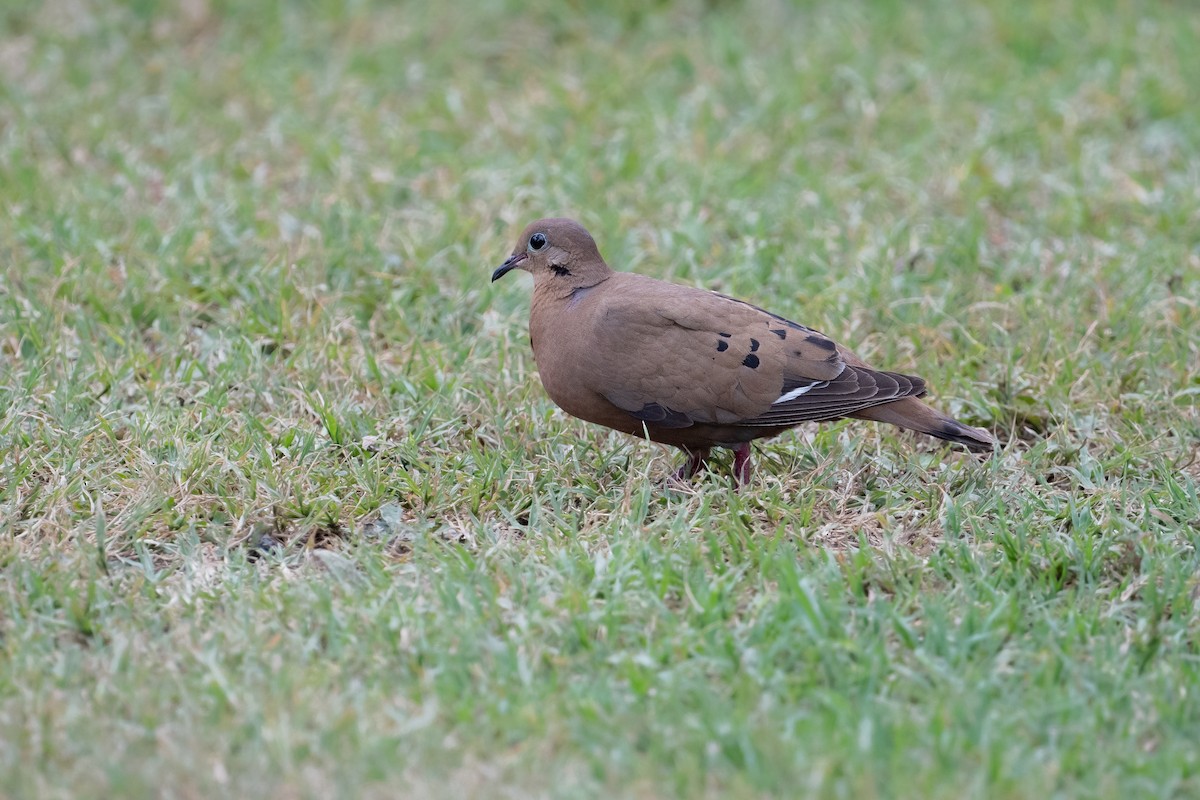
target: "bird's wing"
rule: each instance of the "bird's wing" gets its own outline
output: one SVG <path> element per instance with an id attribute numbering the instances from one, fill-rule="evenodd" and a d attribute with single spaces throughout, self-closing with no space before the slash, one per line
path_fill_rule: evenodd
<path id="1" fill-rule="evenodd" d="M 589 339 L 602 357 L 592 362 L 592 389 L 636 418 L 663 427 L 685 427 L 696 424 L 766 427 L 785 427 L 809 420 L 833 419 L 902 397 L 923 395 L 924 385 L 920 378 L 872 370 L 823 334 L 752 305 L 712 292 L 668 284 L 628 273 L 619 273 L 619 284 L 609 287 L 593 318 Z"/>

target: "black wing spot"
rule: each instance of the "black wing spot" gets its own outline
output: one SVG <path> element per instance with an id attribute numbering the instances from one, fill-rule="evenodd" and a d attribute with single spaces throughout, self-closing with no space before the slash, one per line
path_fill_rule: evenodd
<path id="1" fill-rule="evenodd" d="M 718 335 L 719 336 L 727 339 L 731 337 L 731 334 L 723 332 L 719 332 Z"/>
<path id="2" fill-rule="evenodd" d="M 728 343 L 724 341 L 718 341 L 717 346 L 717 352 L 723 352 L 728 349 Z"/>
<path id="3" fill-rule="evenodd" d="M 818 347 L 831 351 L 836 351 L 836 343 L 829 339 L 818 335 L 810 335 L 805 338 L 805 341 Z"/>
<path id="4" fill-rule="evenodd" d="M 742 363 L 745 366 L 749 368 L 754 369 L 759 366 L 760 362 L 759 358 L 753 354 L 748 354 L 744 359 Z"/>
<path id="5" fill-rule="evenodd" d="M 759 341 L 751 337 L 750 342 L 750 353 L 756 352 L 760 345 Z"/>
<path id="6" fill-rule="evenodd" d="M 785 340 L 787 335 L 786 329 L 770 329 L 770 332 L 778 336 L 781 340 Z"/>

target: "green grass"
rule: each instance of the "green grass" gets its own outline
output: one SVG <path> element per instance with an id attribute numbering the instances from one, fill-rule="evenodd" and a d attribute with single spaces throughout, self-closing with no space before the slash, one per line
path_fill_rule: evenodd
<path id="1" fill-rule="evenodd" d="M 877 797 L 1200 797 L 1200 413 L 1200 15 L 1189 3 L 1056 0 L 1037 2 L 623 3 L 481 2 L 465 14 L 416 3 L 16 0 L 0 13 L 0 796 Z M 876 364 L 925 376 L 938 406 L 999 434 L 1004 452 L 982 461 L 868 422 L 808 427 L 759 446 L 753 485 L 734 494 L 726 462 L 687 491 L 664 485 L 676 455 L 566 418 L 543 396 L 527 341 L 528 279 L 487 283 L 526 221 L 554 213 L 581 218 L 614 266 L 739 295 L 839 338 Z"/>

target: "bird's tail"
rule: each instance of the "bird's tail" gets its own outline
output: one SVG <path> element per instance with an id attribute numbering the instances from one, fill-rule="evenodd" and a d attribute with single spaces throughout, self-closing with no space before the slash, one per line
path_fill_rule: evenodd
<path id="1" fill-rule="evenodd" d="M 992 435 L 983 429 L 967 426 L 937 411 L 914 397 L 910 397 L 865 409 L 850 415 L 857 418 L 889 423 L 902 428 L 913 430 L 963 445 L 973 451 L 982 452 L 992 451 L 996 446 L 996 441 Z"/>

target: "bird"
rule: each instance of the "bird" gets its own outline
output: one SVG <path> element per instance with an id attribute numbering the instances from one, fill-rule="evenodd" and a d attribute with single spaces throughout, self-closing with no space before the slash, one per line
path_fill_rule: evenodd
<path id="1" fill-rule="evenodd" d="M 816 330 L 724 294 L 609 268 L 586 227 L 569 218 L 546 218 L 528 224 L 510 255 L 490 276 L 493 283 L 515 269 L 533 275 L 528 332 L 541 381 L 550 399 L 569 415 L 640 438 L 680 448 L 686 457 L 675 477 L 686 481 L 705 468 L 713 448 L 732 449 L 735 489 L 751 480 L 751 441 L 774 436 L 802 423 L 851 418 L 889 423 L 983 452 L 995 450 L 996 441 L 988 431 L 961 423 L 919 400 L 928 391 L 923 378 L 873 368 L 844 346 Z"/>

